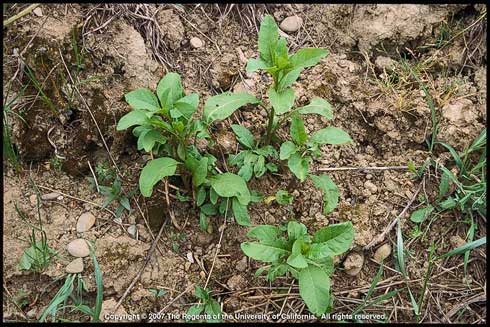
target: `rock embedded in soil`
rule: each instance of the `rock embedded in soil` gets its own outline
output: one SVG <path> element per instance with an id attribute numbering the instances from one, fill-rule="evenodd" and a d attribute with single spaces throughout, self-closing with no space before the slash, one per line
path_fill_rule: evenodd
<path id="1" fill-rule="evenodd" d="M 230 278 L 229 278 L 227 282 L 227 286 L 233 291 L 236 291 L 242 289 L 246 286 L 247 283 L 245 279 L 240 275 L 235 275 Z"/>
<path id="2" fill-rule="evenodd" d="M 128 315 L 126 311 L 122 305 L 119 306 L 117 310 L 113 312 L 116 305 L 117 305 L 117 301 L 115 299 L 111 298 L 102 302 L 102 306 L 101 311 L 99 317 L 100 321 L 106 321 L 104 322 L 113 321 L 115 320 L 109 318 L 105 318 L 108 317 L 113 313 L 117 316 L 121 317 L 121 318 Z M 127 319 L 122 319 L 124 320 L 120 320 L 121 322 L 128 321 Z"/>
<path id="3" fill-rule="evenodd" d="M 60 197 L 60 194 L 56 192 L 52 192 L 52 193 L 43 194 L 41 197 L 41 200 L 47 201 L 59 199 L 57 198 Z"/>
<path id="4" fill-rule="evenodd" d="M 43 16 L 43 12 L 41 8 L 37 7 L 38 8 L 33 9 L 33 11 L 32 11 L 36 16 L 41 17 Z"/>
<path id="5" fill-rule="evenodd" d="M 288 17 L 282 21 L 279 28 L 285 32 L 295 32 L 300 29 L 303 23 L 303 21 L 301 17 L 294 15 L 296 16 L 292 16 Z"/>
<path id="6" fill-rule="evenodd" d="M 95 216 L 91 213 L 89 212 L 85 212 L 79 217 L 76 228 L 77 232 L 82 233 L 87 231 L 94 225 L 96 220 Z"/>
<path id="7" fill-rule="evenodd" d="M 248 258 L 244 257 L 236 264 L 236 269 L 241 272 L 245 271 L 247 268 L 247 259 Z"/>
<path id="8" fill-rule="evenodd" d="M 89 255 L 90 251 L 87 242 L 83 239 L 76 239 L 68 244 L 66 248 L 69 253 L 73 256 L 78 257 L 85 257 Z"/>
<path id="9" fill-rule="evenodd" d="M 31 205 L 36 206 L 37 204 L 37 196 L 38 195 L 34 194 L 29 197 L 29 202 L 30 200 Z"/>
<path id="10" fill-rule="evenodd" d="M 352 252 L 347 255 L 347 256 L 344 262 L 345 273 L 346 273 L 351 276 L 356 276 L 361 270 L 363 266 L 364 260 L 364 256 L 360 253 Z"/>
<path id="11" fill-rule="evenodd" d="M 364 183 L 364 187 L 370 191 L 372 193 L 376 193 L 378 189 L 377 189 L 376 185 L 371 182 L 372 181 L 369 181 L 369 180 Z"/>
<path id="12" fill-rule="evenodd" d="M 82 258 L 79 258 L 75 259 L 66 266 L 66 272 L 69 273 L 80 273 L 82 272 L 84 268 L 83 260 Z"/>
<path id="13" fill-rule="evenodd" d="M 377 68 L 381 71 L 387 70 L 385 71 L 389 72 L 393 71 L 393 70 L 396 64 L 396 61 L 388 57 L 382 56 L 378 56 L 375 61 L 375 64 Z"/>
<path id="14" fill-rule="evenodd" d="M 190 45 L 195 49 L 200 48 L 204 46 L 204 42 L 200 39 L 196 37 L 194 37 L 190 39 Z"/>
<path id="15" fill-rule="evenodd" d="M 454 249 L 465 245 L 466 243 L 466 241 L 458 235 L 454 235 L 450 237 L 450 242 L 452 246 Z"/>
<path id="16" fill-rule="evenodd" d="M 383 260 L 387 258 L 391 253 L 391 245 L 387 243 L 378 248 L 375 252 L 375 253 L 373 257 L 374 260 L 379 263 Z"/>
<path id="17" fill-rule="evenodd" d="M 136 225 L 132 225 L 127 228 L 128 235 L 129 234 L 132 238 L 136 238 L 137 234 L 137 230 Z"/>
<path id="18" fill-rule="evenodd" d="M 37 308 L 34 308 L 30 310 L 26 313 L 27 318 L 31 319 L 35 319 L 37 314 Z"/>

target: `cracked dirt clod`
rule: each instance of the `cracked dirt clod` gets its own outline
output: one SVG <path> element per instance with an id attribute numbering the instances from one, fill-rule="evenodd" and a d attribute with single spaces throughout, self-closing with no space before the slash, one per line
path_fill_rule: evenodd
<path id="1" fill-rule="evenodd" d="M 347 256 L 344 262 L 345 273 L 351 276 L 355 276 L 359 274 L 362 269 L 364 261 L 364 256 L 360 253 L 352 252 L 347 255 Z"/>

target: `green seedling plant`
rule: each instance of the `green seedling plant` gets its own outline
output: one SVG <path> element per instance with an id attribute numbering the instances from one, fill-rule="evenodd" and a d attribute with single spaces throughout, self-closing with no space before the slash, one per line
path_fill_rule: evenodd
<path id="1" fill-rule="evenodd" d="M 331 311 L 333 304 L 333 298 L 330 292 L 330 276 L 334 271 L 333 257 L 348 251 L 354 238 L 354 230 L 351 222 L 347 222 L 331 225 L 318 230 L 312 237 L 308 234 L 307 227 L 303 224 L 291 220 L 287 226 L 287 238 L 283 236 L 284 229 L 269 225 L 260 225 L 253 228 L 248 232 L 247 236 L 258 240 L 258 242 L 245 242 L 240 245 L 242 250 L 249 258 L 271 264 L 257 270 L 256 276 L 267 270 L 266 281 L 272 281 L 276 278 L 284 275 L 288 272 L 299 281 L 300 294 L 310 311 L 316 315 L 321 315 Z"/>
<path id="2" fill-rule="evenodd" d="M 269 145 L 276 136 L 276 132 L 279 127 L 285 123 L 288 118 L 294 116 L 296 120 L 295 124 L 303 122 L 301 115 L 316 114 L 329 119 L 333 118 L 332 110 L 330 105 L 326 100 L 319 98 L 313 98 L 309 104 L 303 107 L 298 107 L 293 109 L 295 102 L 295 94 L 292 85 L 299 77 L 304 68 L 315 66 L 320 60 L 328 55 L 327 50 L 322 48 L 307 48 L 299 49 L 296 53 L 288 54 L 287 42 L 284 37 L 279 38 L 279 34 L 277 24 L 271 16 L 267 15 L 262 19 L 258 40 L 259 58 L 249 60 L 246 69 L 249 74 L 260 69 L 264 70 L 272 76 L 273 83 L 268 90 L 268 96 L 271 107 L 270 109 L 260 103 L 269 113 L 266 136 L 265 137 L 265 144 Z M 343 137 L 346 132 L 336 128 L 330 128 L 330 134 L 341 133 Z M 305 137 L 301 135 L 301 140 Z"/>
<path id="3" fill-rule="evenodd" d="M 319 130 L 311 135 L 309 138 L 305 130 L 304 121 L 296 112 L 292 117 L 290 131 L 291 141 L 285 141 L 280 148 L 280 160 L 287 160 L 289 168 L 294 175 L 302 182 L 306 179 L 309 173 L 309 163 L 313 160 L 313 156 L 317 157 L 321 156 L 320 146 L 326 144 L 340 144 L 353 143 L 348 134 L 342 130 L 334 127 L 329 127 Z"/>
<path id="4" fill-rule="evenodd" d="M 126 94 L 125 99 L 134 110 L 122 117 L 118 123 L 117 130 L 122 130 L 135 126 L 133 133 L 138 139 L 138 150 L 144 150 L 159 158 L 150 160 L 140 173 L 139 186 L 142 196 L 150 197 L 156 184 L 165 177 L 177 175 L 181 176 L 183 183 L 189 194 L 194 194 L 197 206 L 202 207 L 208 197 L 210 204 L 200 209 L 200 226 L 207 229 L 207 217 L 214 214 L 217 207 L 222 214 L 230 205 L 239 224 L 249 224 L 247 206 L 250 201 L 250 193 L 243 177 L 230 173 L 222 173 L 216 165 L 216 158 L 209 153 L 201 154 L 195 145 L 198 138 L 204 138 L 211 139 L 208 131 L 209 125 L 216 121 L 225 119 L 241 106 L 258 101 L 254 97 L 247 94 L 237 94 L 225 93 L 211 97 L 205 102 L 202 119 L 194 119 L 193 115 L 197 110 L 199 102 L 199 96 L 195 92 L 186 96 L 183 90 L 180 76 L 175 73 L 169 73 L 162 78 L 157 87 L 156 95 L 149 89 L 139 89 Z M 217 201 L 225 198 L 227 201 Z"/>
<path id="5" fill-rule="evenodd" d="M 104 163 L 96 166 L 95 172 L 96 171 L 98 183 L 97 184 L 93 177 L 87 177 L 92 187 L 98 190 L 98 192 L 106 197 L 101 206 L 105 208 L 114 201 L 118 205 L 115 213 L 117 218 L 120 218 L 125 210 L 127 210 L 129 215 L 132 211 L 129 199 L 135 192 L 137 190 L 132 190 L 126 194 L 122 191 L 122 184 L 120 179 L 113 170 Z M 110 185 L 104 185 L 101 183 L 108 184 Z"/>
<path id="6" fill-rule="evenodd" d="M 83 299 L 83 293 L 87 291 L 86 283 L 80 274 L 67 274 L 63 285 L 58 291 L 48 305 L 43 311 L 39 319 L 39 322 L 45 322 L 47 318 L 51 315 L 52 322 L 61 321 L 68 321 L 59 316 L 59 312 L 64 313 L 66 309 L 71 309 L 69 313 L 80 312 L 89 316 L 93 322 L 98 322 L 100 319 L 100 314 L 102 309 L 103 295 L 103 282 L 102 273 L 94 252 L 93 245 L 89 243 L 90 253 L 94 267 L 94 271 L 96 287 L 96 297 L 94 306 L 92 307 L 86 304 L 87 301 Z M 72 304 L 66 304 L 71 300 Z"/>
<path id="7" fill-rule="evenodd" d="M 41 224 L 39 227 L 32 224 L 28 221 L 24 214 L 19 208 L 17 204 L 15 204 L 15 208 L 21 220 L 31 228 L 31 234 L 29 238 L 29 242 L 30 246 L 26 249 L 24 251 L 20 258 L 18 266 L 20 270 L 28 270 L 36 272 L 42 272 L 48 267 L 52 260 L 58 253 L 49 247 L 47 235 Z"/>
<path id="8" fill-rule="evenodd" d="M 437 168 L 441 175 L 438 194 L 434 204 L 428 204 L 417 210 L 412 213 L 410 219 L 416 223 L 421 223 L 428 219 L 433 213 L 441 213 L 447 210 L 456 209 L 468 215 L 474 211 L 486 217 L 486 129 L 484 129 L 476 139 L 463 152 L 461 157 L 453 147 L 446 143 L 436 142 L 434 143 L 442 145 L 449 150 L 453 157 L 455 166 L 458 169 L 456 174 L 446 167 L 429 160 L 428 164 L 421 167 L 419 171 L 412 169 L 418 176 L 421 176 L 427 168 L 431 165 Z M 476 154 L 478 159 L 476 163 L 472 164 L 470 156 Z M 451 183 L 455 186 L 454 191 L 450 191 Z"/>
<path id="9" fill-rule="evenodd" d="M 117 218 L 121 217 L 125 209 L 130 214 L 132 210 L 130 204 L 129 198 L 134 194 L 135 190 L 130 191 L 126 196 L 122 191 L 121 185 L 121 181 L 117 176 L 111 186 L 99 185 L 99 190 L 102 195 L 106 196 L 106 198 L 102 204 L 102 207 L 106 207 L 114 201 L 117 203 L 117 208 L 115 213 Z"/>
<path id="10" fill-rule="evenodd" d="M 270 145 L 259 147 L 260 142 L 256 142 L 252 133 L 246 128 L 240 125 L 233 124 L 231 126 L 239 142 L 246 149 L 239 152 L 238 154 L 230 156 L 228 161 L 230 166 L 235 166 L 239 167 L 238 175 L 244 178 L 248 182 L 254 176 L 258 178 L 264 175 L 268 171 L 274 173 L 278 171 L 277 165 L 271 162 L 272 159 L 278 159 L 278 154 L 275 148 Z"/>
<path id="11" fill-rule="evenodd" d="M 198 321 L 197 317 L 201 316 L 205 317 L 204 321 L 208 322 L 224 322 L 221 318 L 222 312 L 219 304 L 216 300 L 212 298 L 210 290 L 199 286 L 195 286 L 195 295 L 199 302 L 199 303 L 194 305 L 189 308 L 186 314 L 187 316 L 187 321 L 198 322 L 202 322 L 203 320 L 199 319 Z"/>

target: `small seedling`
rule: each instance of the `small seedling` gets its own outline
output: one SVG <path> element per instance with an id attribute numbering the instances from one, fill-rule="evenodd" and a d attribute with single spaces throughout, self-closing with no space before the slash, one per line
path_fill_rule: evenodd
<path id="1" fill-rule="evenodd" d="M 129 199 L 135 191 L 130 191 L 126 196 L 122 191 L 121 186 L 121 182 L 119 178 L 120 177 L 116 177 L 111 187 L 107 186 L 99 185 L 99 189 L 101 194 L 107 197 L 106 198 L 101 206 L 106 207 L 112 202 L 115 201 L 119 204 L 116 210 L 116 217 L 120 218 L 125 208 L 131 214 L 131 208 Z"/>
<path id="2" fill-rule="evenodd" d="M 100 314 L 102 309 L 103 293 L 103 285 L 102 272 L 95 256 L 92 243 L 88 243 L 90 248 L 90 254 L 94 267 L 94 271 L 96 287 L 97 292 L 94 307 L 91 307 L 83 300 L 82 293 L 87 291 L 85 282 L 80 274 L 67 274 L 63 285 L 56 294 L 42 313 L 39 322 L 45 322 L 50 314 L 53 322 L 66 320 L 59 317 L 57 318 L 59 312 L 65 312 L 65 309 L 71 309 L 70 313 L 78 311 L 90 316 L 93 322 L 98 322 L 100 319 Z M 73 304 L 66 304 L 71 299 Z M 77 286 L 75 287 L 75 282 Z"/>
<path id="3" fill-rule="evenodd" d="M 206 288 L 206 290 L 199 286 L 195 286 L 195 296 L 199 299 L 199 303 L 194 305 L 189 308 L 186 314 L 186 321 L 199 322 L 223 322 L 222 318 L 221 320 L 222 312 L 219 303 L 211 297 L 211 291 Z M 205 319 L 201 319 L 202 316 Z"/>
<path id="4" fill-rule="evenodd" d="M 49 265 L 52 259 L 56 256 L 57 252 L 50 248 L 48 244 L 47 233 L 43 230 L 42 225 L 40 227 L 30 224 L 16 203 L 15 208 L 21 220 L 31 228 L 31 234 L 29 238 L 30 247 L 24 250 L 18 265 L 20 270 L 30 270 L 36 272 L 40 272 L 46 269 Z M 40 238 L 38 235 L 39 232 Z"/>
<path id="5" fill-rule="evenodd" d="M 212 122 L 226 118 L 242 105 L 246 104 L 250 97 L 238 98 L 234 95 L 223 94 L 209 98 L 204 107 L 203 120 L 191 118 L 198 107 L 199 97 L 195 92 L 185 96 L 180 77 L 177 73 L 170 73 L 162 78 L 157 87 L 157 96 L 147 89 L 141 89 L 130 92 L 125 96 L 126 100 L 134 110 L 122 117 L 118 123 L 117 129 L 121 130 L 138 125 L 133 131 L 134 135 L 138 137 L 138 151 L 143 149 L 153 155 L 164 155 L 168 156 L 151 160 L 143 169 L 140 175 L 139 184 L 141 194 L 146 197 L 150 197 L 156 184 L 165 177 L 176 175 L 180 175 L 188 193 L 196 196 L 195 200 L 201 211 L 200 227 L 207 229 L 207 216 L 214 215 L 218 210 L 221 214 L 231 204 L 236 221 L 241 224 L 249 224 L 247 206 L 250 201 L 250 193 L 243 177 L 230 173 L 221 173 L 216 165 L 216 158 L 209 153 L 201 154 L 194 145 L 189 143 L 199 138 L 211 138 L 207 128 Z M 202 208 L 208 194 L 211 202 L 208 206 Z M 228 201 L 217 201 L 225 197 Z"/>
<path id="6" fill-rule="evenodd" d="M 246 150 L 242 150 L 238 154 L 229 156 L 229 166 L 236 166 L 239 168 L 238 175 L 244 178 L 248 182 L 254 176 L 258 178 L 268 171 L 273 173 L 278 171 L 277 165 L 268 161 L 271 159 L 278 159 L 278 155 L 276 149 L 270 145 L 259 147 L 259 142 L 255 142 L 253 135 L 248 129 L 240 125 L 233 124 L 231 126 L 238 140 Z"/>
<path id="7" fill-rule="evenodd" d="M 149 288 L 148 291 L 157 298 L 162 296 L 168 293 L 167 292 L 167 291 L 163 289 Z"/>
<path id="8" fill-rule="evenodd" d="M 342 254 L 348 250 L 354 238 L 354 230 L 351 222 L 347 222 L 328 226 L 319 230 L 311 238 L 308 234 L 306 225 L 291 220 L 287 226 L 287 238 L 283 237 L 281 228 L 269 225 L 260 225 L 250 230 L 247 236 L 258 240 L 258 242 L 245 242 L 241 244 L 242 251 L 250 258 L 271 264 L 269 266 L 260 268 L 256 271 L 256 276 L 267 270 L 266 280 L 271 281 L 290 272 L 293 277 L 299 281 L 300 294 L 310 311 L 316 315 L 320 315 L 330 311 L 333 304 L 333 298 L 330 293 L 330 276 L 334 271 L 333 257 Z"/>

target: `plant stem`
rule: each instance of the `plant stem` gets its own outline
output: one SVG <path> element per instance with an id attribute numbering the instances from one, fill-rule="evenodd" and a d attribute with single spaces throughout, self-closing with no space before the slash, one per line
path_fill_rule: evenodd
<path id="1" fill-rule="evenodd" d="M 269 120 L 267 128 L 266 145 L 269 145 L 271 141 L 273 132 L 273 121 L 275 113 L 274 107 L 273 109 L 272 107 L 269 113 Z"/>

